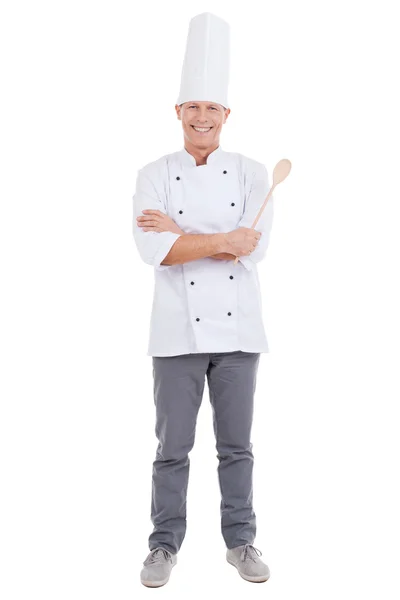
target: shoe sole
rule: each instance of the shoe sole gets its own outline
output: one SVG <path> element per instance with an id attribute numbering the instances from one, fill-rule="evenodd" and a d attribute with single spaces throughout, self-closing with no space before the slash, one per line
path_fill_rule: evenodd
<path id="1" fill-rule="evenodd" d="M 168 577 L 164 580 L 157 581 L 155 582 L 149 581 L 145 581 L 141 580 L 141 582 L 144 586 L 153 588 L 154 587 L 160 587 L 164 585 L 169 581 L 169 577 Z"/>
<path id="2" fill-rule="evenodd" d="M 247 581 L 257 583 L 265 582 L 269 579 L 270 575 L 266 576 L 249 576 L 242 574 L 239 570 L 237 566 L 234 562 L 231 562 L 227 557 L 227 562 L 236 568 L 240 576 Z"/>

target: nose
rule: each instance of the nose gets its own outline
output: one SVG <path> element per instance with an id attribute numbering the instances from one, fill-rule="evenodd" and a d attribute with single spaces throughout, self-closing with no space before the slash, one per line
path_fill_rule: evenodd
<path id="1" fill-rule="evenodd" d="M 198 117 L 198 121 L 202 123 L 207 123 L 206 106 L 201 106 L 200 109 L 200 114 Z"/>

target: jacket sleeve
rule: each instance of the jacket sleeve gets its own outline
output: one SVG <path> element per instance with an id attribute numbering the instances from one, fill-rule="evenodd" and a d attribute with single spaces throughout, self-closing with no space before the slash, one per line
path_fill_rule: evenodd
<path id="1" fill-rule="evenodd" d="M 159 270 L 169 269 L 173 265 L 162 265 L 160 264 L 169 252 L 174 243 L 182 235 L 167 231 L 166 232 L 144 231 L 137 223 L 137 217 L 146 214 L 141 212 L 146 209 L 155 209 L 167 214 L 167 212 L 163 201 L 158 194 L 154 185 L 148 176 L 141 170 L 138 171 L 136 183 L 136 190 L 133 199 L 133 235 L 141 260 Z"/>
<path id="2" fill-rule="evenodd" d="M 237 227 L 246 227 L 251 228 L 254 221 L 270 189 L 269 179 L 267 170 L 264 165 L 259 165 L 254 173 L 249 194 L 245 203 L 245 207 L 243 215 Z M 267 202 L 262 214 L 255 227 L 255 230 L 261 232 L 261 236 L 255 249 L 248 255 L 239 257 L 239 261 L 244 265 L 247 270 L 251 271 L 254 265 L 265 258 L 269 242 L 272 225 L 274 208 L 273 195 L 271 195 Z"/>

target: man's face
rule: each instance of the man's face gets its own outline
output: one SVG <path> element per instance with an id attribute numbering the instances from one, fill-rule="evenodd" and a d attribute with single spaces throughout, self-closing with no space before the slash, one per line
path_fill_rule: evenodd
<path id="1" fill-rule="evenodd" d="M 181 106 L 175 105 L 176 112 L 179 120 L 181 120 L 185 139 L 189 141 L 192 145 L 200 149 L 205 149 L 219 144 L 219 140 L 220 132 L 230 112 L 230 109 L 226 109 L 221 105 L 216 103 L 201 101 L 193 101 L 182 104 Z"/>

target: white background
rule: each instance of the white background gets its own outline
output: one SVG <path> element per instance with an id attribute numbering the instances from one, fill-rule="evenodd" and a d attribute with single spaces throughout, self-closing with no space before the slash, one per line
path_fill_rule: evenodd
<path id="1" fill-rule="evenodd" d="M 140 584 L 139 572 L 149 551 L 151 470 L 156 450 L 151 357 L 146 356 L 153 287 L 153 269 L 140 260 L 132 235 L 132 198 L 138 168 L 183 146 L 182 129 L 174 111 L 190 17 L 209 10 L 231 23 L 230 116 L 221 136 L 221 146 L 263 162 L 271 172 L 278 159 L 289 158 L 293 166 L 290 177 L 275 190 L 275 215 L 268 257 L 258 267 L 263 293 L 263 313 L 271 353 L 261 355 L 253 430 L 254 502 L 258 527 L 255 544 L 272 571 L 270 581 L 260 586 L 245 582 L 225 559 L 225 548 L 220 531 L 216 449 L 207 386 L 199 415 L 195 446 L 191 454 L 187 533 L 169 583 L 159 593 L 166 598 L 186 598 L 189 592 L 242 599 L 244 592 L 276 599 L 399 598 L 399 392 L 399 151 L 398 32 L 394 2 L 318 1 L 242 2 L 147 2 L 70 0 L 3 3 L 0 16 L 1 94 L 1 249 L 1 473 L 1 596 L 6 600 L 38 597 L 42 600 L 143 598 L 152 593 Z"/>

